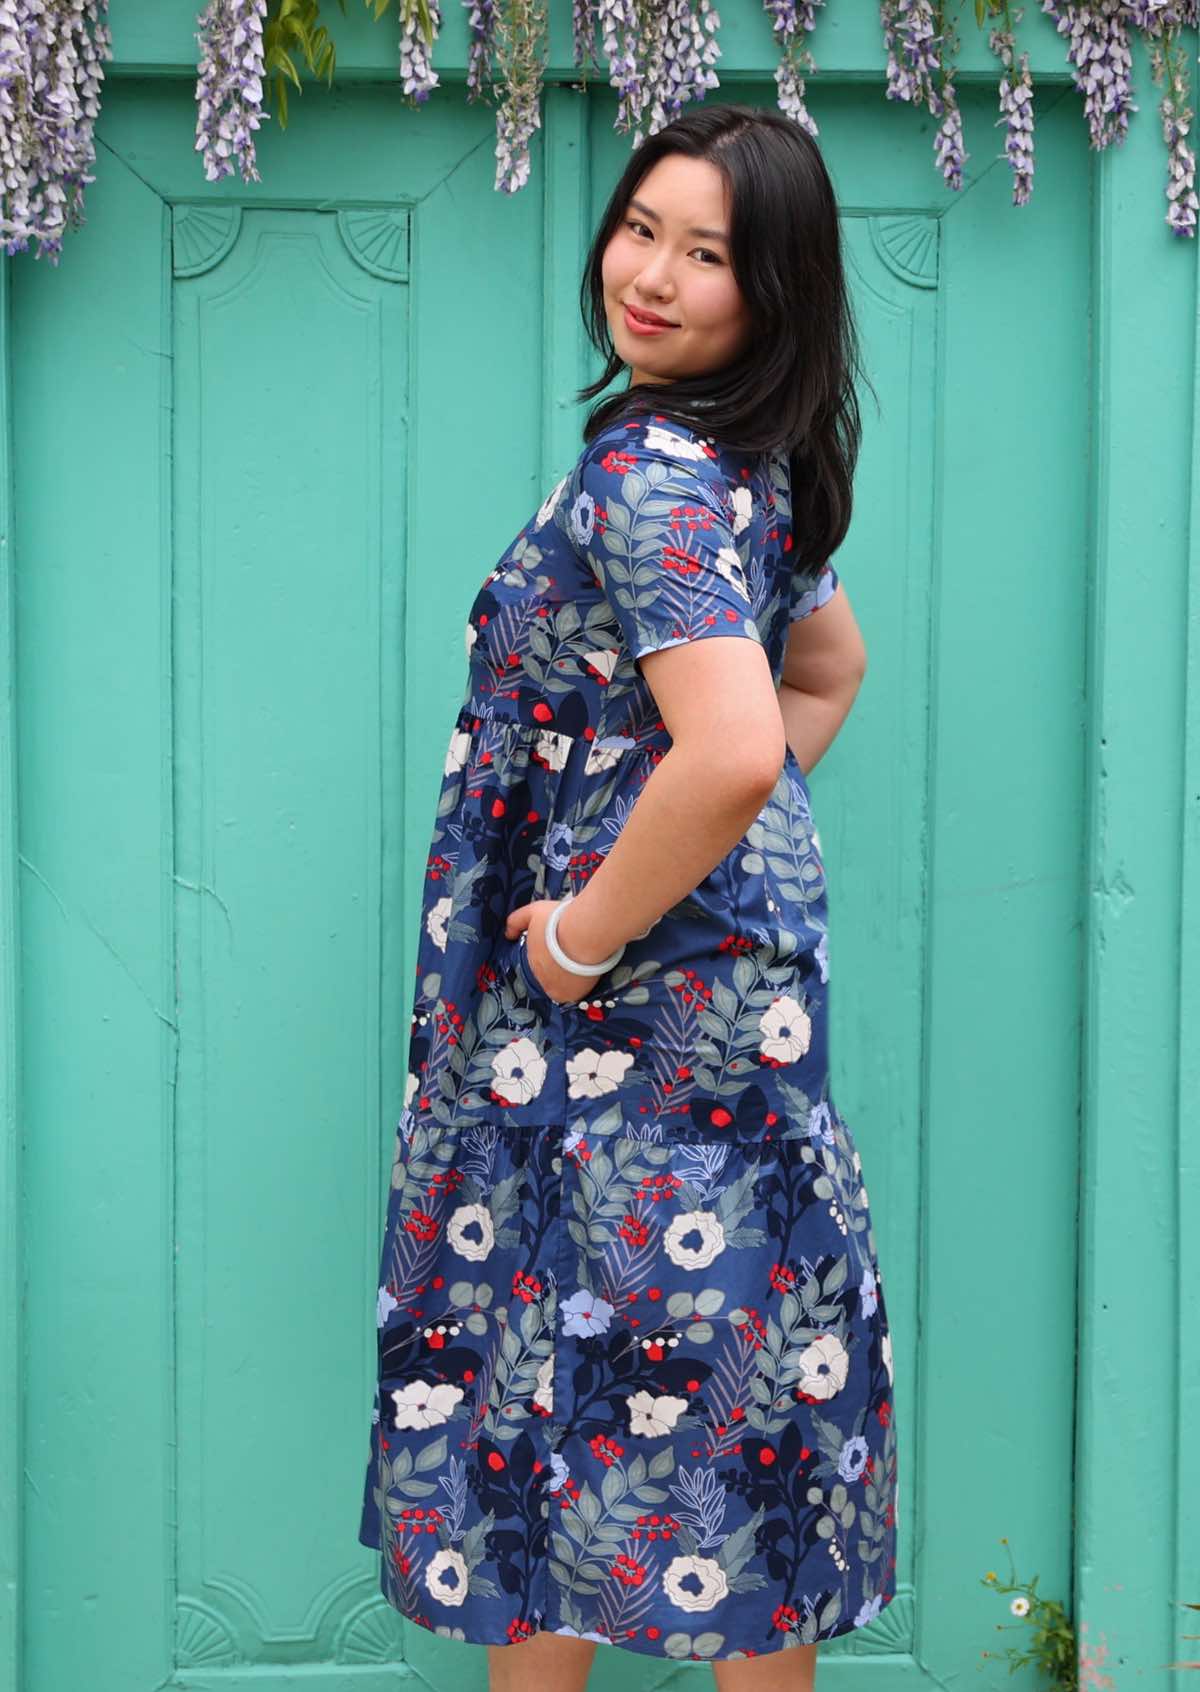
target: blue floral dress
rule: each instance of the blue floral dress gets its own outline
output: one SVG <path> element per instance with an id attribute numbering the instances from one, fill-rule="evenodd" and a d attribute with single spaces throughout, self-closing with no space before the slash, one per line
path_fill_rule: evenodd
<path id="1" fill-rule="evenodd" d="M 468 686 L 449 739 L 427 868 L 405 1104 L 400 1118 L 378 1276 L 378 1377 L 358 1539 L 379 1552 L 383 1596 L 411 1621 L 457 1640 L 505 1644 L 548 1629 L 667 1659 L 724 1659 L 829 1639 L 870 1624 L 895 1594 L 897 1461 L 891 1340 L 859 1153 L 829 1090 L 830 971 L 824 874 L 806 779 L 790 751 L 772 794 L 742 839 L 693 892 L 663 915 L 579 1003 L 555 1004 L 503 923 L 513 907 L 586 886 L 671 742 L 636 660 L 650 651 L 716 635 L 760 642 L 778 683 L 789 624 L 832 596 L 833 569 L 803 590 L 794 581 L 787 456 L 736 452 L 662 417 L 613 423 L 590 442 L 482 583 L 467 620 Z"/>

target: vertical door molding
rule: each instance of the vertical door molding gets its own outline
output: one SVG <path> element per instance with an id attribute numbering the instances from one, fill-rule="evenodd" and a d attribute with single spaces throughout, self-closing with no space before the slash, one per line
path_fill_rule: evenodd
<path id="1" fill-rule="evenodd" d="M 1171 240 L 1163 224 L 1161 135 L 1147 120 L 1095 160 L 1092 395 L 1093 573 L 1089 626 L 1088 829 L 1085 871 L 1086 962 L 1080 1222 L 1075 1611 L 1081 1646 L 1112 1684 L 1136 1671 L 1148 1689 L 1176 1684 L 1166 1665 L 1196 1654 L 1183 1637 L 1197 1630 L 1183 1603 L 1200 1601 L 1200 1540 L 1193 1521 L 1200 1477 L 1195 1442 L 1200 1357 L 1194 1312 L 1198 1212 L 1196 1087 L 1200 1055 L 1195 1019 L 1200 962 L 1196 917 L 1200 670 L 1197 642 L 1196 376 L 1197 242 Z M 1148 87 L 1149 69 L 1140 43 L 1135 51 L 1134 79 Z"/>
<path id="2" fill-rule="evenodd" d="M 21 1206 L 20 1017 L 19 838 L 16 731 L 17 691 L 15 616 L 15 560 L 12 469 L 12 399 L 9 351 L 12 259 L 0 253 L 0 670 L 3 676 L 0 691 L 0 1238 L 4 1245 L 0 1275 L 0 1378 L 4 1382 L 0 1406 L 0 1497 L 5 1503 L 0 1543 L 0 1684 L 15 1689 L 22 1686 L 23 1528 L 24 1507 L 22 1326 L 25 1303 L 23 1292 L 23 1234 Z M 34 262 L 27 253 L 18 262 Z"/>
<path id="3" fill-rule="evenodd" d="M 570 87 L 548 87 L 545 92 L 545 139 L 543 149 L 543 272 L 545 339 L 541 482 L 545 492 L 572 466 L 580 448 L 584 409 L 574 397 L 586 378 L 585 335 L 579 307 L 580 278 L 591 232 L 591 181 L 588 121 L 591 103 L 585 93 Z"/>

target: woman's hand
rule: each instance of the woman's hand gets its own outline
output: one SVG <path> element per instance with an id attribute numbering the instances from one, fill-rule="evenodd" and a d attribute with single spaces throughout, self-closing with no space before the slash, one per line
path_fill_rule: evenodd
<path id="1" fill-rule="evenodd" d="M 564 970 L 555 962 L 544 939 L 545 928 L 551 914 L 560 901 L 555 899 L 540 899 L 516 908 L 508 914 L 505 923 L 505 934 L 507 938 L 519 937 L 523 930 L 529 929 L 526 945 L 529 968 L 552 1000 L 560 1004 L 572 1004 L 587 995 L 601 978 L 601 973 L 584 977 Z M 560 919 L 559 934 L 561 938 L 561 925 L 565 918 Z"/>

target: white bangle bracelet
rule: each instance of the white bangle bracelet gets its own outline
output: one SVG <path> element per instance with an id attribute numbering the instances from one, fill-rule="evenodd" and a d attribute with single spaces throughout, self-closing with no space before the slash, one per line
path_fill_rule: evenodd
<path id="1" fill-rule="evenodd" d="M 562 896 L 549 916 L 544 932 L 544 937 L 550 954 L 559 966 L 570 973 L 582 976 L 593 976 L 605 973 L 619 961 L 626 947 L 625 942 L 607 958 L 596 963 L 584 964 L 568 957 L 557 938 L 556 931 L 558 921 L 565 905 L 575 896 L 571 891 Z"/>

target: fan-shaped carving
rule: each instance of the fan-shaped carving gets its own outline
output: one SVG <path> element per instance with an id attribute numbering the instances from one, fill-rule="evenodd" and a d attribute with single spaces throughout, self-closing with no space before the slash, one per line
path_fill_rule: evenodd
<path id="1" fill-rule="evenodd" d="M 359 210 L 345 210 L 338 213 L 338 227 L 347 250 L 357 263 L 370 274 L 385 281 L 406 282 L 409 274 L 409 249 L 410 215 L 408 208 L 394 208 L 382 210 L 368 208 Z"/>
<path id="2" fill-rule="evenodd" d="M 913 1649 L 914 1595 L 911 1585 L 898 1584 L 896 1593 L 891 1602 L 883 1607 L 879 1614 L 864 1630 L 842 1635 L 821 1647 L 831 1655 L 893 1655 L 909 1653 Z"/>
<path id="3" fill-rule="evenodd" d="M 934 216 L 872 216 L 869 221 L 872 243 L 880 259 L 897 278 L 908 285 L 919 288 L 937 288 L 939 268 L 939 221 Z"/>
<path id="4" fill-rule="evenodd" d="M 178 1667 L 207 1667 L 230 1664 L 239 1660 L 234 1638 L 225 1620 L 207 1606 L 190 1599 L 180 1598 L 177 1607 L 177 1651 L 176 1662 Z"/>
<path id="5" fill-rule="evenodd" d="M 237 206 L 208 205 L 180 205 L 173 208 L 173 269 L 175 277 L 190 277 L 199 275 L 211 269 L 225 257 L 236 241 L 241 225 L 241 208 Z"/>
<path id="6" fill-rule="evenodd" d="M 396 1611 L 380 1595 L 361 1605 L 348 1615 L 335 1640 L 335 1660 L 344 1663 L 382 1663 L 402 1660 L 402 1622 Z"/>

